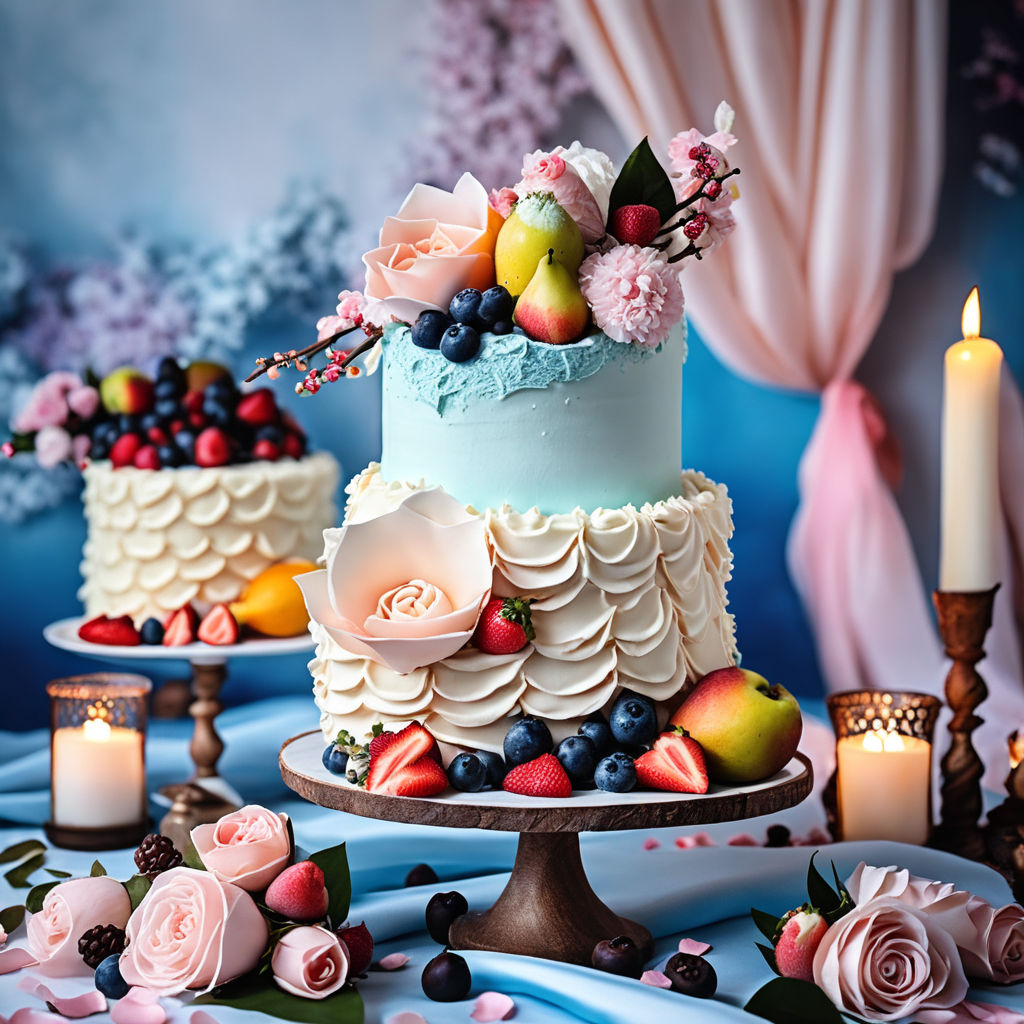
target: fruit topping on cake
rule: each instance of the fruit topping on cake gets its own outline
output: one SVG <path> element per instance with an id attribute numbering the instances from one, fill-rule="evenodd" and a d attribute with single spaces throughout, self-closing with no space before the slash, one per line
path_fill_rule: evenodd
<path id="1" fill-rule="evenodd" d="M 625 690 L 616 700 L 612 706 L 608 721 L 610 732 L 615 742 L 620 745 L 636 747 L 646 745 L 653 741 L 658 732 L 656 709 L 654 703 L 649 698 Z"/>
<path id="2" fill-rule="evenodd" d="M 213 606 L 200 623 L 196 633 L 197 639 L 209 644 L 219 646 L 233 645 L 238 642 L 240 632 L 238 623 L 226 604 L 221 603 Z"/>
<path id="3" fill-rule="evenodd" d="M 135 628 L 129 616 L 121 616 L 113 619 L 103 615 L 83 623 L 78 630 L 78 637 L 88 642 L 116 646 L 134 646 L 139 645 L 141 641 L 140 634 Z"/>
<path id="4" fill-rule="evenodd" d="M 506 775 L 502 785 L 506 792 L 529 796 L 547 798 L 565 798 L 572 795 L 572 783 L 558 759 L 551 754 L 543 754 L 535 759 L 515 766 Z"/>
<path id="5" fill-rule="evenodd" d="M 535 636 L 530 610 L 531 601 L 523 598 L 493 598 L 484 606 L 472 642 L 483 653 L 498 655 L 511 654 L 522 650 Z"/>
<path id="6" fill-rule="evenodd" d="M 597 788 L 607 792 L 622 793 L 633 791 L 637 784 L 637 774 L 634 759 L 624 752 L 618 751 L 612 753 L 605 757 L 597 764 L 594 774 L 594 781 Z"/>
<path id="7" fill-rule="evenodd" d="M 524 716 L 513 723 L 504 737 L 503 750 L 507 764 L 514 766 L 531 761 L 545 754 L 550 754 L 554 746 L 550 730 L 544 720 L 531 716 Z"/>
<path id="8" fill-rule="evenodd" d="M 198 617 L 195 611 L 189 604 L 172 614 L 166 626 L 165 633 L 163 639 L 163 645 L 168 647 L 181 646 L 194 642 L 196 637 L 196 629 L 198 625 Z"/>
<path id="9" fill-rule="evenodd" d="M 593 741 L 585 736 L 578 735 L 565 738 L 558 746 L 555 755 L 575 787 L 589 784 L 593 784 L 597 761 L 596 751 Z"/>
<path id="10" fill-rule="evenodd" d="M 640 784 L 652 789 L 684 793 L 702 794 L 708 791 L 708 777 L 703 751 L 698 743 L 683 730 L 678 729 L 664 733 L 655 740 L 653 748 L 640 756 L 634 762 L 637 778 Z"/>
<path id="11" fill-rule="evenodd" d="M 436 795 L 448 788 L 448 780 L 444 770 L 435 758 L 436 740 L 420 723 L 413 722 L 399 733 L 380 733 L 375 739 L 377 743 L 376 754 L 371 745 L 369 770 L 366 781 L 367 791 L 388 795 L 419 797 Z"/>

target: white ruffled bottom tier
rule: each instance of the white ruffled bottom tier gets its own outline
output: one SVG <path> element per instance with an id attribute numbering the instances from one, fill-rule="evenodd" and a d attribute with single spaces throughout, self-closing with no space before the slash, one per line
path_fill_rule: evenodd
<path id="1" fill-rule="evenodd" d="M 653 698 L 666 719 L 699 677 L 737 661 L 733 618 L 727 610 L 726 584 L 731 574 L 731 503 L 725 487 L 692 470 L 682 474 L 679 495 L 652 505 L 550 515 L 504 507 L 483 512 L 495 560 L 494 595 L 531 597 L 535 641 L 514 655 L 494 656 L 466 647 L 451 658 L 404 675 L 342 649 L 317 623 L 310 623 L 317 650 L 310 666 L 325 741 L 344 728 L 360 740 L 376 722 L 401 724 L 417 718 L 441 741 L 457 747 L 500 751 L 510 718 L 522 712 L 545 719 L 557 740 L 576 732 L 581 721 L 595 710 L 606 710 L 624 688 Z M 425 483 L 385 483 L 375 463 L 349 483 L 346 523 L 366 521 L 393 510 L 405 497 Z M 341 531 L 328 530 L 323 533 L 329 554 Z"/>
<path id="2" fill-rule="evenodd" d="M 88 530 L 81 567 L 84 582 L 78 593 L 88 617 L 130 615 L 138 625 L 149 616 L 160 618 L 190 602 L 202 613 L 214 604 L 236 600 L 248 582 L 273 563 L 290 558 L 317 559 L 323 550 L 322 531 L 336 521 L 335 493 L 339 472 L 338 463 L 328 453 L 319 453 L 297 460 L 265 461 L 215 468 L 186 467 L 153 471 L 125 467 L 114 469 L 108 461 L 90 463 L 85 470 L 84 507 Z"/>

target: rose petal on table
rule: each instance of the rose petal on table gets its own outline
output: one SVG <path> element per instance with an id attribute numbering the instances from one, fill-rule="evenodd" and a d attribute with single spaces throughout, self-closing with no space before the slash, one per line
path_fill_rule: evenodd
<path id="1" fill-rule="evenodd" d="M 410 962 L 410 958 L 406 954 L 398 952 L 390 954 L 380 959 L 376 965 L 381 969 L 387 971 L 396 970 L 402 968 Z"/>
<path id="2" fill-rule="evenodd" d="M 0 1024 L 57 1024 L 68 1019 L 58 1014 L 26 1007 L 17 1010 L 9 1019 L 0 1015 Z"/>
<path id="3" fill-rule="evenodd" d="M 160 1004 L 156 993 L 148 989 L 136 986 L 129 989 L 128 994 L 115 1003 L 110 1015 L 114 1024 L 163 1024 L 167 1019 L 167 1013 Z"/>
<path id="4" fill-rule="evenodd" d="M 728 839 L 727 845 L 732 846 L 755 847 L 761 845 L 759 841 L 753 836 L 748 833 L 740 833 Z"/>
<path id="5" fill-rule="evenodd" d="M 913 1016 L 923 1024 L 1020 1024 L 1024 1019 L 1024 1015 L 1012 1009 L 994 1004 L 970 1002 L 966 1000 L 949 1009 L 931 1010 L 920 1010 Z"/>
<path id="6" fill-rule="evenodd" d="M 96 988 L 74 997 L 58 997 L 43 983 L 32 977 L 23 977 L 17 984 L 18 989 L 53 1006 L 58 1013 L 68 1018 L 77 1019 L 104 1012 L 108 1009 L 107 999 Z"/>
<path id="7" fill-rule="evenodd" d="M 699 847 L 709 847 L 717 845 L 707 832 L 702 831 L 690 836 L 683 836 L 675 838 L 675 845 L 682 849 L 687 849 Z"/>
<path id="8" fill-rule="evenodd" d="M 649 970 L 642 973 L 640 980 L 642 984 L 665 989 L 671 988 L 671 980 L 662 972 L 654 970 Z"/>
<path id="9" fill-rule="evenodd" d="M 210 1014 L 202 1010 L 196 1010 L 191 1015 L 189 1019 L 189 1024 L 218 1024 L 215 1018 Z"/>
<path id="10" fill-rule="evenodd" d="M 38 961 L 26 948 L 15 947 L 0 951 L 0 976 L 30 966 L 38 965 Z"/>
<path id="11" fill-rule="evenodd" d="M 688 938 L 680 940 L 678 948 L 680 953 L 702 956 L 713 948 L 710 944 Z"/>
<path id="12" fill-rule="evenodd" d="M 661 845 L 660 841 L 652 837 L 646 838 L 643 843 L 643 850 L 648 851 L 659 848 Z"/>
<path id="13" fill-rule="evenodd" d="M 475 1001 L 473 1010 L 470 1015 L 472 1019 L 482 1023 L 507 1020 L 513 1017 L 516 1011 L 516 1006 L 513 1000 L 506 995 L 492 991 L 488 991 L 481 994 Z"/>
<path id="14" fill-rule="evenodd" d="M 429 1024 L 419 1013 L 409 1011 L 402 1011 L 391 1016 L 385 1020 L 384 1024 Z"/>

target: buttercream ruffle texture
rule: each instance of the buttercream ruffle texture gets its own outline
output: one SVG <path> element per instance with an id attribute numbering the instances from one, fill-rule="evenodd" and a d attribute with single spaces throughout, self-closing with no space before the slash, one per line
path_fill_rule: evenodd
<path id="1" fill-rule="evenodd" d="M 123 467 L 115 470 L 108 461 L 91 463 L 85 468 L 84 504 L 88 530 L 81 567 L 84 583 L 78 592 L 87 616 L 129 614 L 138 624 L 151 615 L 160 618 L 191 601 L 201 613 L 214 604 L 237 599 L 247 582 L 272 564 L 288 558 L 317 559 L 322 552 L 322 530 L 337 518 L 333 498 L 340 473 L 335 459 L 325 452 L 298 460 L 266 461 L 216 468 L 187 467 L 154 471 Z"/>
<path id="2" fill-rule="evenodd" d="M 378 721 L 422 720 L 442 742 L 500 751 L 508 717 L 523 712 L 547 719 L 556 739 L 575 732 L 582 718 L 607 707 L 622 688 L 652 697 L 667 716 L 700 676 L 737 660 L 733 618 L 727 610 L 726 584 L 731 574 L 731 503 L 725 488 L 693 470 L 682 474 L 679 495 L 652 505 L 550 515 L 504 507 L 482 512 L 494 558 L 493 594 L 533 597 L 534 642 L 513 656 L 490 656 L 466 647 L 451 658 L 404 676 L 342 649 L 315 623 L 310 623 L 317 650 L 310 666 L 325 739 L 333 738 L 342 727 L 359 737 Z M 346 522 L 360 522 L 389 512 L 424 482 L 384 482 L 375 463 L 349 483 Z M 328 552 L 335 545 L 342 528 L 323 533 Z"/>

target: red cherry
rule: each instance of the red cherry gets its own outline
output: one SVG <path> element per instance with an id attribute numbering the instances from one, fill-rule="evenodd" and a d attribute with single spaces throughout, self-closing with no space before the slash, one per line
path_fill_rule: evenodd
<path id="1" fill-rule="evenodd" d="M 121 468 L 133 464 L 135 456 L 142 444 L 139 434 L 129 433 L 121 436 L 115 441 L 110 450 L 110 460 L 115 468 Z"/>
<path id="2" fill-rule="evenodd" d="M 161 464 L 157 450 L 154 445 L 144 445 L 138 449 L 134 457 L 133 463 L 136 468 L 141 469 L 155 470 L 161 468 Z"/>
<path id="3" fill-rule="evenodd" d="M 209 427 L 204 430 L 196 437 L 194 450 L 195 463 L 202 467 L 213 467 L 225 465 L 230 461 L 232 449 L 230 440 L 224 432 L 216 427 Z"/>

